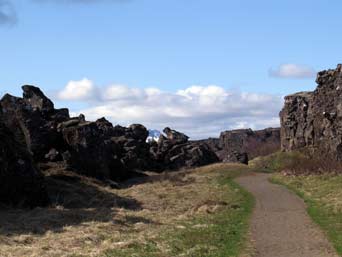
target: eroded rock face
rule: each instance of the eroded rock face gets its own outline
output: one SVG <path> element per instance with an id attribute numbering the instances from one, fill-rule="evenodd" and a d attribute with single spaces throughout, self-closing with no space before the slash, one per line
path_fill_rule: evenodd
<path id="1" fill-rule="evenodd" d="M 285 97 L 285 104 L 283 109 L 280 113 L 281 123 L 281 139 L 282 149 L 286 151 L 297 149 L 305 148 L 314 153 L 325 154 L 342 161 L 342 69 L 342 65 L 338 65 L 336 69 L 326 70 L 318 73 L 316 81 L 318 85 L 315 91 L 295 94 Z"/>
<path id="2" fill-rule="evenodd" d="M 280 128 L 269 128 L 263 130 L 255 131 L 248 129 L 242 129 L 222 132 L 219 138 L 210 138 L 206 140 L 200 141 L 205 143 L 215 152 L 219 159 L 223 162 L 235 162 L 247 164 L 249 160 L 259 156 L 263 156 L 280 150 Z"/>
<path id="3" fill-rule="evenodd" d="M 83 175 L 95 177 L 101 179 L 108 179 L 117 181 L 129 178 L 134 174 L 134 171 L 145 169 L 148 165 L 149 151 L 149 145 L 145 142 L 148 134 L 147 129 L 143 126 L 138 124 L 134 124 L 127 128 L 119 126 L 114 126 L 103 117 L 94 122 L 88 122 L 82 119 L 77 122 L 71 120 L 64 124 L 60 124 L 62 134 L 68 150 L 64 157 L 65 161 L 73 168 Z"/>
<path id="4" fill-rule="evenodd" d="M 151 161 L 152 166 L 151 169 L 159 171 L 168 170 L 175 170 L 185 168 L 190 168 L 197 167 L 214 163 L 219 161 L 219 160 L 215 153 L 211 150 L 209 146 L 204 143 L 200 142 L 192 141 L 188 141 L 189 137 L 184 134 L 166 127 L 163 132 L 168 136 L 161 136 L 158 142 L 152 143 L 150 150 L 152 162 Z"/>
<path id="5" fill-rule="evenodd" d="M 0 202 L 9 205 L 32 208 L 38 206 L 43 206 L 48 205 L 49 201 L 43 178 L 41 174 L 34 164 L 31 156 L 24 145 L 19 142 L 15 137 L 14 133 L 7 127 L 5 126 L 0 117 Z"/>
<path id="6" fill-rule="evenodd" d="M 1 99 L 0 103 L 3 113 L 3 119 L 5 123 L 14 133 L 20 142 L 27 145 L 28 150 L 30 151 L 36 161 L 43 161 L 46 155 L 52 148 L 63 149 L 63 141 L 61 135 L 57 130 L 57 125 L 61 122 L 70 119 L 68 109 L 54 109 L 54 106 L 51 100 L 44 95 L 39 88 L 32 86 L 23 86 L 23 98 L 16 97 L 7 94 Z"/>
<path id="7" fill-rule="evenodd" d="M 307 146 L 312 146 L 314 137 L 313 130 L 313 115 L 312 110 L 313 92 L 301 92 L 296 94 L 290 95 L 285 97 L 285 104 L 283 109 L 280 113 L 281 125 L 281 145 L 282 149 L 288 150 L 292 150 L 300 148 Z"/>
<path id="8" fill-rule="evenodd" d="M 248 160 L 255 158 L 255 157 L 267 155 L 281 149 L 280 148 L 280 130 L 276 128 L 271 128 L 263 130 L 255 131 L 249 129 L 244 129 L 238 130 L 228 131 L 221 133 L 220 137 L 220 141 L 223 149 L 224 156 L 221 156 L 223 162 L 239 162 L 243 163 L 248 164 Z"/>
<path id="9" fill-rule="evenodd" d="M 118 180 L 122 179 L 127 175 L 127 171 L 120 160 L 120 146 L 110 140 L 110 136 L 105 133 L 103 129 L 96 124 L 96 122 L 80 122 L 80 123 L 69 126 L 62 129 L 63 138 L 68 146 L 68 154 L 64 154 L 64 158 L 68 165 L 81 174 L 102 179 L 107 179 Z"/>

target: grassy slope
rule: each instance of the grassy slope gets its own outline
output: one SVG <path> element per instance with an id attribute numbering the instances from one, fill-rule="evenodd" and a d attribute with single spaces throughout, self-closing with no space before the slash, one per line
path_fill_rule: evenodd
<path id="1" fill-rule="evenodd" d="M 323 175 L 290 177 L 277 174 L 272 177 L 273 182 L 284 185 L 304 199 L 308 207 L 308 213 L 317 224 L 319 224 L 326 233 L 328 237 L 340 255 L 342 254 L 342 180 L 342 176 L 335 176 Z"/>
<path id="2" fill-rule="evenodd" d="M 45 171 L 47 178 L 49 192 L 54 205 L 47 208 L 38 208 L 30 210 L 0 209 L 0 256 L 38 256 L 42 257 L 79 256 L 106 256 L 131 257 L 202 256 L 238 256 L 243 251 L 249 216 L 253 205 L 253 198 L 233 182 L 232 178 L 247 171 L 246 166 L 229 164 L 217 164 L 189 171 L 161 174 L 139 179 L 132 185 L 122 189 L 112 189 L 95 180 L 80 176 L 57 166 L 49 168 Z"/>
<path id="3" fill-rule="evenodd" d="M 118 256 L 122 257 L 129 256 L 153 257 L 166 256 L 220 257 L 239 256 L 245 249 L 249 218 L 254 204 L 254 200 L 252 196 L 231 180 L 246 171 L 246 167 L 234 165 L 215 165 L 198 169 L 194 172 L 203 174 L 211 173 L 208 185 L 211 191 L 216 192 L 216 199 L 206 200 L 208 204 L 213 201 L 221 204 L 215 206 L 211 209 L 204 205 L 197 208 L 200 214 L 194 216 L 189 219 L 181 220 L 172 226 L 164 230 L 155 239 L 146 241 L 142 244 L 136 244 L 124 249 L 114 249 L 106 251 L 105 256 Z"/>
<path id="4" fill-rule="evenodd" d="M 249 165 L 254 170 L 258 172 L 262 172 L 269 173 L 279 172 L 289 167 L 294 165 L 300 161 L 303 157 L 303 155 L 297 152 L 277 152 L 266 156 L 258 157 L 252 160 Z"/>

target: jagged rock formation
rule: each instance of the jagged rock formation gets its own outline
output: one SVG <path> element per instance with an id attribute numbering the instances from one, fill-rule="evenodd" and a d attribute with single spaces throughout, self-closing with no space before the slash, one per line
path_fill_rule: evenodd
<path id="1" fill-rule="evenodd" d="M 149 155 L 149 146 L 145 141 L 148 135 L 147 129 L 141 125 L 133 125 L 128 128 L 117 126 L 115 127 L 109 122 L 103 118 L 93 122 L 86 121 L 84 115 L 74 118 L 70 118 L 68 109 L 54 109 L 54 105 L 51 100 L 47 98 L 39 88 L 32 86 L 23 86 L 23 98 L 15 97 L 7 94 L 0 100 L 0 106 L 3 111 L 3 119 L 6 124 L 15 134 L 23 144 L 25 144 L 33 156 L 36 162 L 55 161 L 63 161 L 77 172 L 81 174 L 103 179 L 119 180 L 127 178 L 133 175 L 135 170 L 145 168 Z"/>
<path id="2" fill-rule="evenodd" d="M 206 140 L 200 141 L 207 144 L 216 154 L 221 161 L 226 162 L 237 162 L 247 164 L 249 160 L 259 156 L 267 155 L 274 152 L 280 150 L 280 128 L 269 128 L 263 130 L 255 131 L 248 129 L 242 129 L 222 132 L 219 138 L 210 138 Z"/>
<path id="3" fill-rule="evenodd" d="M 54 109 L 54 106 L 51 100 L 46 97 L 40 90 L 39 88 L 31 86 L 23 86 L 23 98 L 16 97 L 7 94 L 1 99 L 0 103 L 3 113 L 3 118 L 5 123 L 15 134 L 18 139 L 23 143 L 27 145 L 28 149 L 32 154 L 36 161 L 40 161 L 44 160 L 46 154 L 53 148 L 59 149 L 63 148 L 63 141 L 60 133 L 57 132 L 57 125 L 61 122 L 65 121 L 69 119 L 69 113 L 67 109 Z"/>
<path id="4" fill-rule="evenodd" d="M 0 115 L 0 193 L 0 202 L 9 205 L 24 207 L 30 207 L 43 206 L 47 205 L 49 201 L 43 178 L 41 174 L 34 164 L 31 156 L 24 145 L 21 144 L 15 137 L 14 133 L 8 128 L 5 125 L 2 121 Z"/>
<path id="5" fill-rule="evenodd" d="M 283 150 L 292 150 L 297 149 L 308 146 L 312 146 L 313 144 L 314 133 L 313 132 L 313 117 L 312 108 L 313 92 L 300 92 L 285 97 L 285 103 L 284 107 L 280 113 L 281 125 L 281 146 Z"/>
<path id="6" fill-rule="evenodd" d="M 316 81 L 318 85 L 316 89 L 312 92 L 304 92 L 291 95 L 285 97 L 285 104 L 283 109 L 280 113 L 281 123 L 281 145 L 283 150 L 288 151 L 305 148 L 311 153 L 317 153 L 321 155 L 328 155 L 335 159 L 342 160 L 342 70 L 342 66 L 340 63 L 336 69 L 322 71 L 318 73 Z"/>
<path id="7" fill-rule="evenodd" d="M 180 144 L 185 143 L 187 143 L 189 139 L 189 137 L 182 133 L 171 129 L 168 127 L 166 127 L 163 131 L 166 135 L 168 140 L 174 143 Z"/>
<path id="8" fill-rule="evenodd" d="M 77 117 L 70 117 L 68 109 L 55 109 L 51 100 L 45 96 L 39 88 L 32 86 L 22 86 L 24 92 L 22 98 L 6 94 L 0 101 L 0 106 L 3 110 L 3 117 L 6 124 L 27 147 L 36 162 L 63 162 L 69 167 L 80 174 L 106 180 L 123 180 L 135 175 L 138 170 L 154 170 L 158 171 L 194 167 L 208 164 L 218 161 L 217 157 L 207 145 L 196 142 L 188 142 L 188 136 L 166 127 L 164 131 L 167 137 L 162 136 L 158 143 L 147 144 L 148 130 L 143 126 L 135 123 L 129 127 L 114 126 L 104 118 L 92 122 L 86 121 L 84 114 Z"/>
<path id="9" fill-rule="evenodd" d="M 177 131 L 171 129 L 167 127 L 163 131 L 166 135 L 166 137 L 162 135 L 161 136 L 157 144 L 156 142 L 151 144 L 150 152 L 151 154 L 152 163 L 151 169 L 159 171 L 166 170 L 175 170 L 183 168 L 188 168 L 201 166 L 213 163 L 220 161 L 219 160 L 214 152 L 204 143 L 193 141 L 188 141 L 189 137 L 184 134 Z"/>

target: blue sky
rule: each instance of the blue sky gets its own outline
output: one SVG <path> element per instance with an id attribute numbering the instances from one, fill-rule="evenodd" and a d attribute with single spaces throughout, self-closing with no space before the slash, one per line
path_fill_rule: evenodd
<path id="1" fill-rule="evenodd" d="M 42 88 L 60 107 L 67 106 L 75 113 L 84 112 L 93 119 L 97 115 L 108 117 L 114 123 L 126 124 L 140 122 L 159 129 L 166 125 L 174 125 L 196 138 L 217 134 L 222 130 L 246 126 L 258 128 L 276 124 L 275 119 L 281 107 L 278 100 L 286 94 L 315 88 L 315 71 L 335 67 L 341 60 L 339 53 L 342 40 L 340 11 L 342 7 L 342 1 L 304 0 L 268 1 L 188 0 L 17 0 L 0 0 L 0 91 L 20 95 L 21 84 L 33 84 Z M 160 97 L 182 98 L 164 106 L 165 119 L 158 117 L 149 118 L 144 115 L 128 115 L 133 112 L 137 113 L 154 104 L 157 110 L 159 102 L 147 101 L 145 90 L 152 87 L 161 91 Z M 261 109 L 255 115 L 240 107 L 231 108 L 235 99 L 248 106 L 252 100 L 243 98 L 242 94 L 256 94 L 261 99 L 272 96 L 272 111 Z M 223 107 L 228 116 L 208 108 L 208 97 L 218 101 L 227 101 Z M 88 87 L 78 83 L 70 86 L 68 93 L 77 96 L 67 96 L 61 93 L 70 81 L 79 82 L 87 78 L 92 84 Z M 113 109 L 117 112 L 135 104 L 137 109 L 127 111 L 126 115 L 116 116 L 108 110 Z M 215 95 L 224 92 L 213 88 L 207 90 L 210 84 L 225 90 L 226 98 L 217 100 Z M 123 98 L 103 97 L 109 87 L 114 95 L 117 89 Z M 197 104 L 204 104 L 200 110 L 184 113 Z M 178 93 L 195 85 L 202 90 L 188 90 L 186 95 Z M 170 113 L 175 107 L 182 106 L 181 115 Z M 85 89 L 89 90 L 79 98 L 79 92 Z M 125 88 L 125 93 L 119 88 L 111 85 L 119 85 Z M 209 128 L 198 129 L 209 124 L 216 124 Z M 267 105 L 262 103 L 263 108 L 268 109 Z M 203 103 L 203 93 L 206 97 Z"/>

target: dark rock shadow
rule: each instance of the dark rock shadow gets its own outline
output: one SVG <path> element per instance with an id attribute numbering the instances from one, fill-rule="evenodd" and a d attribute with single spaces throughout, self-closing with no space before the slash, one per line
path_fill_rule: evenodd
<path id="1" fill-rule="evenodd" d="M 45 208 L 25 209 L 15 209 L 2 206 L 0 212 L 0 235 L 7 236 L 12 236 L 24 234 L 36 234 L 40 235 L 50 231 L 57 233 L 63 231 L 66 226 L 87 226 L 84 222 L 111 222 L 116 223 L 116 209 L 121 208 L 133 211 L 137 211 L 142 209 L 141 204 L 136 200 L 132 198 L 119 196 L 112 191 L 109 187 L 105 187 L 98 181 L 66 172 L 59 172 L 46 175 L 46 182 L 49 195 L 51 202 L 51 206 Z M 153 223 L 149 220 L 132 220 L 128 218 L 122 222 L 129 226 L 133 222 Z"/>

